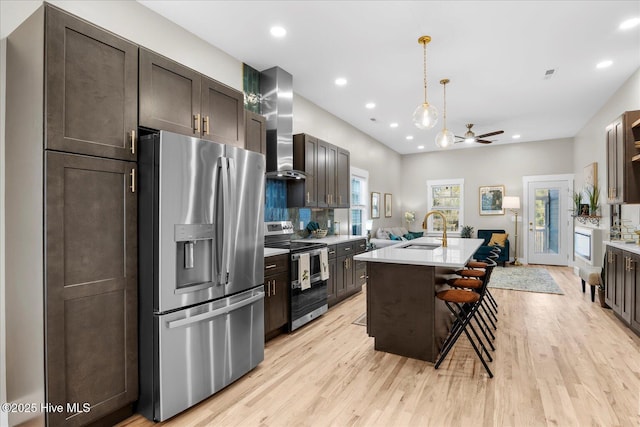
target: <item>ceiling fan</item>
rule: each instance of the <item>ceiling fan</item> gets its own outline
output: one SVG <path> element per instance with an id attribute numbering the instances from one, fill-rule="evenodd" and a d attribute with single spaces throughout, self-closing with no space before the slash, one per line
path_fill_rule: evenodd
<path id="1" fill-rule="evenodd" d="M 499 135 L 505 132 L 502 130 L 491 132 L 484 134 L 476 136 L 472 130 L 473 124 L 466 124 L 467 132 L 462 136 L 454 136 L 460 140 L 455 142 L 463 142 L 471 143 L 475 142 L 484 144 L 488 144 L 493 142 L 493 141 L 482 139 L 492 136 Z"/>

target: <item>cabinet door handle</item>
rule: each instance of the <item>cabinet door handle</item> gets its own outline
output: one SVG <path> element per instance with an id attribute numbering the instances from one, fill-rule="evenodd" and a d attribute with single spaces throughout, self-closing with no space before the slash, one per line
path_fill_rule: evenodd
<path id="1" fill-rule="evenodd" d="M 337 252 L 333 251 L 329 251 L 328 253 L 331 255 L 335 254 Z"/>
<path id="2" fill-rule="evenodd" d="M 266 266 L 265 265 L 265 269 L 271 269 L 276 267 L 278 265 L 276 264 L 271 264 Z"/>
<path id="3" fill-rule="evenodd" d="M 209 116 L 203 116 L 203 126 L 204 132 L 207 136 L 208 135 L 210 134 L 209 130 Z"/>
<path id="4" fill-rule="evenodd" d="M 338 204 L 342 204 L 342 197 L 340 194 L 338 197 Z"/>
<path id="5" fill-rule="evenodd" d="M 136 186 L 135 183 L 135 169 L 132 169 L 130 173 L 131 182 L 130 189 L 132 193 L 135 193 Z"/>
<path id="6" fill-rule="evenodd" d="M 310 203 L 310 194 L 311 193 L 307 192 L 306 197 L 306 202 L 309 203 Z"/>
<path id="7" fill-rule="evenodd" d="M 131 154 L 135 154 L 136 135 L 136 131 L 135 130 L 131 130 L 130 133 L 131 142 L 131 146 L 130 148 Z"/>
<path id="8" fill-rule="evenodd" d="M 199 134 L 200 132 L 200 115 L 199 113 L 193 116 L 194 120 L 194 132 L 195 134 Z"/>
<path id="9" fill-rule="evenodd" d="M 273 287 L 273 294 L 275 297 L 276 293 L 276 279 L 274 279 L 272 283 Z"/>
<path id="10" fill-rule="evenodd" d="M 345 251 L 349 251 L 352 249 L 349 247 L 344 248 Z"/>

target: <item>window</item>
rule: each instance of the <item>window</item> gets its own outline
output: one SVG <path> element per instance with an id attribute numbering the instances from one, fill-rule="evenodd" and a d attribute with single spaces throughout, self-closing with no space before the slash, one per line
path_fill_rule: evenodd
<path id="1" fill-rule="evenodd" d="M 369 202 L 368 193 L 368 171 L 367 171 L 351 167 L 351 207 L 350 211 L 351 233 L 353 235 L 358 235 L 362 236 L 366 235 L 366 229 L 365 225 L 368 218 L 368 206 Z"/>
<path id="2" fill-rule="evenodd" d="M 458 232 L 460 227 L 464 222 L 464 179 L 449 179 L 447 180 L 431 180 L 427 181 L 428 192 L 427 197 L 428 207 L 429 211 L 436 210 L 441 211 L 447 219 L 447 232 Z M 428 221 L 427 229 L 431 231 L 441 232 L 443 228 L 441 217 L 432 215 Z"/>

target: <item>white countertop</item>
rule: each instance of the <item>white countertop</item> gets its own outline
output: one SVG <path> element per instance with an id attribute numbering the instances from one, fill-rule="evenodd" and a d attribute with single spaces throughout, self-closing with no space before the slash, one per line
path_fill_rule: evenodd
<path id="1" fill-rule="evenodd" d="M 344 243 L 356 240 L 366 239 L 366 236 L 342 235 L 333 235 L 322 238 L 315 238 L 297 239 L 293 241 L 309 242 L 310 241 L 324 243 L 328 245 L 338 244 L 340 243 Z"/>
<path id="2" fill-rule="evenodd" d="M 483 239 L 453 238 L 448 238 L 448 245 L 445 249 L 441 246 L 431 250 L 415 249 L 403 248 L 413 244 L 436 244 L 441 245 L 441 239 L 433 237 L 422 237 L 416 239 L 400 242 L 395 245 L 381 248 L 373 251 L 360 254 L 354 257 L 355 260 L 372 262 L 418 265 L 462 268 L 484 241 Z"/>
<path id="3" fill-rule="evenodd" d="M 628 251 L 636 254 L 640 254 L 640 246 L 636 243 L 626 243 L 622 241 L 605 241 L 604 243 L 610 246 Z"/>
<path id="4" fill-rule="evenodd" d="M 265 246 L 264 251 L 264 256 L 265 258 L 271 256 L 279 255 L 289 253 L 289 249 L 270 248 L 266 248 Z"/>

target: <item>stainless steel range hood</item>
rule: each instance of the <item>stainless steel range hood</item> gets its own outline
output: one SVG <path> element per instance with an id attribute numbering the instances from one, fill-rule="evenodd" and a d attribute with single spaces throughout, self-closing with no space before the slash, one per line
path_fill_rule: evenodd
<path id="1" fill-rule="evenodd" d="M 267 126 L 267 149 L 266 160 L 267 178 L 276 179 L 305 179 L 304 171 L 294 170 L 293 165 L 293 92 L 292 75 L 279 67 L 274 67 L 260 72 L 260 91 L 262 95 L 261 107 L 262 113 L 266 118 Z"/>

